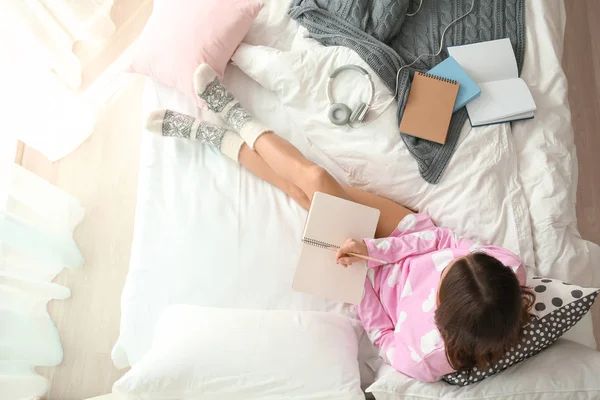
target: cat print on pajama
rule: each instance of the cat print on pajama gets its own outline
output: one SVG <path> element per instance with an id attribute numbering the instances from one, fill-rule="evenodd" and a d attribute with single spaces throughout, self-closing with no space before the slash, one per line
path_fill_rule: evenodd
<path id="1" fill-rule="evenodd" d="M 515 272 L 521 284 L 525 286 L 526 274 L 519 257 L 503 248 L 484 245 L 465 238 L 458 238 L 451 230 L 437 227 L 427 214 L 410 214 L 403 219 L 390 237 L 379 239 L 365 239 L 369 256 L 386 262 L 386 264 L 368 261 L 368 278 L 365 284 L 365 293 L 361 304 L 355 308 L 369 337 L 387 362 L 400 372 L 410 377 L 427 382 L 433 382 L 454 371 L 447 360 L 443 341 L 434 321 L 438 288 L 442 271 L 455 259 L 479 251 L 494 257 Z"/>

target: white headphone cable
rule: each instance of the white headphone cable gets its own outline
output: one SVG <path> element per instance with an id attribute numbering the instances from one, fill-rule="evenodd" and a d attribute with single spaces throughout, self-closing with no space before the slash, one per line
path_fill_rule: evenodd
<path id="1" fill-rule="evenodd" d="M 419 0 L 419 5 L 417 9 L 414 13 L 407 13 L 406 16 L 411 17 L 416 15 L 420 10 L 422 6 L 423 2 L 423 0 Z"/>
<path id="2" fill-rule="evenodd" d="M 439 50 L 434 54 L 427 54 L 425 53 L 420 55 L 411 63 L 401 67 L 397 72 L 395 82 L 395 91 L 393 96 L 388 102 L 384 104 L 384 110 L 395 100 L 398 94 L 398 81 L 400 74 L 402 70 L 411 66 L 425 56 L 438 56 L 441 52 L 443 48 L 443 41 L 446 33 L 451 26 L 462 19 L 468 15 L 473 11 L 475 2 L 477 0 L 472 0 L 470 9 L 463 15 L 452 21 L 444 30 L 441 36 Z M 419 7 L 413 16 L 420 10 L 422 4 L 422 0 Z M 367 41 L 358 40 L 368 44 L 370 44 Z"/>

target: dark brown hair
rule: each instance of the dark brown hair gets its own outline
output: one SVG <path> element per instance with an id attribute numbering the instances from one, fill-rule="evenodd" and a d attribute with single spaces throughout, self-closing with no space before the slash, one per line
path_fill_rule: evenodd
<path id="1" fill-rule="evenodd" d="M 470 369 L 476 366 L 482 368 L 501 359 L 505 352 L 519 343 L 522 338 L 522 329 L 531 319 L 530 311 L 535 299 L 533 291 L 525 286 L 521 286 L 514 272 L 495 258 L 483 253 L 474 253 L 456 261 L 441 282 L 438 297 L 440 303 L 435 313 L 435 321 L 445 344 L 447 357 L 450 364 L 456 370 Z"/>

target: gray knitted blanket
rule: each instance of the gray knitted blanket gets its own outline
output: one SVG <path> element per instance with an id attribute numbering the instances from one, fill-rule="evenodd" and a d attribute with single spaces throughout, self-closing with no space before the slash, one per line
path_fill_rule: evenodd
<path id="1" fill-rule="evenodd" d="M 438 51 L 443 30 L 454 20 L 467 12 L 471 5 L 471 1 L 475 1 L 474 9 L 469 15 L 452 25 L 444 37 L 444 46 L 459 45 L 509 37 L 513 46 L 520 72 L 523 63 L 525 39 L 525 0 L 424 0 L 420 11 L 413 18 L 405 15 L 416 10 L 419 0 L 293 0 L 290 12 L 291 17 L 307 28 L 313 38 L 325 45 L 346 46 L 356 51 L 394 93 L 396 86 L 396 74 L 401 67 L 410 63 L 422 54 L 432 54 Z M 445 144 L 442 145 L 401 133 L 401 137 L 418 164 L 421 176 L 428 182 L 438 183 L 457 145 L 461 129 L 468 116 L 464 108 L 453 114 Z M 444 50 L 438 57 L 425 56 L 411 67 L 402 70 L 399 77 L 397 118 L 399 124 L 403 114 L 410 86 L 410 76 L 416 71 L 427 71 L 447 57 Z"/>

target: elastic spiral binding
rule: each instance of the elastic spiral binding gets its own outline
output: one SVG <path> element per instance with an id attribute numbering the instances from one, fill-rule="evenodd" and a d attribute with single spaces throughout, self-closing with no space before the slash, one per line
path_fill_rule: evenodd
<path id="1" fill-rule="evenodd" d="M 334 245 L 330 244 L 320 241 L 308 238 L 303 238 L 302 241 L 304 243 L 312 246 L 319 247 L 324 249 L 333 248 L 339 248 L 339 246 Z"/>
<path id="2" fill-rule="evenodd" d="M 433 75 L 427 73 L 417 72 L 418 74 L 431 78 L 448 83 L 454 84 L 458 84 L 458 82 L 457 81 Z"/>

